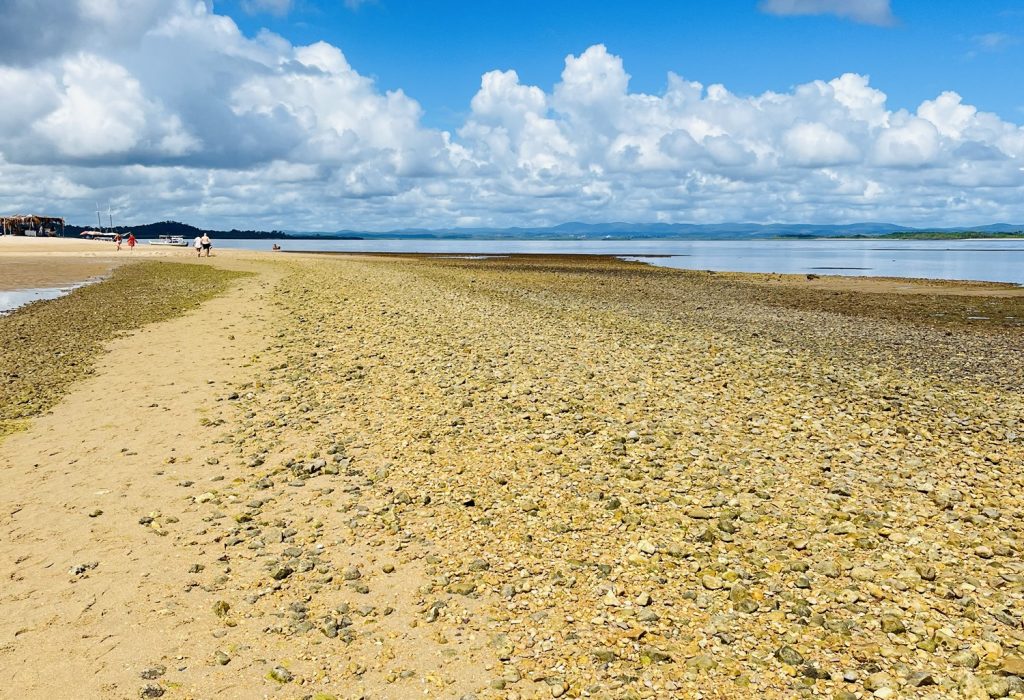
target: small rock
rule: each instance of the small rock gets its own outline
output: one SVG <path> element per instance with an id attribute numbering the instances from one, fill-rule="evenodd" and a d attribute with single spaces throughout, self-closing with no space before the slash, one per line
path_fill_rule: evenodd
<path id="1" fill-rule="evenodd" d="M 699 671 L 708 671 L 714 669 L 718 666 L 717 660 L 711 654 L 700 654 L 686 661 L 686 667 Z"/>
<path id="2" fill-rule="evenodd" d="M 722 579 L 712 575 L 705 575 L 701 577 L 701 582 L 704 588 L 708 590 L 720 590 L 724 585 Z"/>
<path id="3" fill-rule="evenodd" d="M 884 688 L 893 688 L 896 684 L 892 677 L 883 672 L 877 672 L 870 675 L 864 682 L 864 689 L 874 692 Z"/>
<path id="4" fill-rule="evenodd" d="M 271 570 L 271 578 L 278 581 L 286 579 L 294 573 L 293 569 L 287 566 L 278 566 Z"/>
<path id="5" fill-rule="evenodd" d="M 786 645 L 778 649 L 775 653 L 776 658 L 783 662 L 792 666 L 798 666 L 804 663 L 804 659 L 801 654 L 790 646 Z"/>
<path id="6" fill-rule="evenodd" d="M 282 666 L 275 666 L 268 674 L 269 678 L 283 684 L 291 682 L 294 677 L 292 673 Z"/>
<path id="7" fill-rule="evenodd" d="M 953 665 L 970 669 L 974 669 L 978 667 L 980 660 L 977 654 L 969 650 L 964 650 L 953 654 L 950 658 L 950 661 Z"/>
<path id="8" fill-rule="evenodd" d="M 1000 673 L 1005 675 L 1024 676 L 1024 658 L 1017 656 L 1007 656 L 1002 659 Z"/>
<path id="9" fill-rule="evenodd" d="M 1010 694 L 1010 684 L 1007 678 L 991 675 L 982 678 L 982 684 L 985 690 L 988 694 L 990 698 L 1004 698 Z"/>
<path id="10" fill-rule="evenodd" d="M 161 665 L 157 665 L 144 669 L 140 674 L 140 678 L 147 680 L 154 680 L 162 676 L 166 673 L 166 667 Z"/>
<path id="11" fill-rule="evenodd" d="M 907 685 L 911 687 L 922 687 L 936 685 L 933 677 L 930 673 L 921 671 L 923 672 L 916 672 L 910 675 L 907 680 Z"/>
<path id="12" fill-rule="evenodd" d="M 883 632 L 894 634 L 902 634 L 906 632 L 906 628 L 901 620 L 898 616 L 891 614 L 882 615 L 881 622 L 881 628 Z"/>
<path id="13" fill-rule="evenodd" d="M 462 581 L 450 585 L 449 588 L 450 593 L 466 596 L 468 596 L 476 590 L 476 584 L 472 582 Z"/>
<path id="14" fill-rule="evenodd" d="M 655 663 L 664 662 L 668 662 L 672 660 L 670 654 L 655 647 L 646 647 L 641 653 L 641 658 L 647 657 L 646 658 Z"/>
<path id="15" fill-rule="evenodd" d="M 93 561 L 81 563 L 73 567 L 69 570 L 69 574 L 76 576 L 80 576 L 89 571 L 98 567 L 99 561 Z"/>

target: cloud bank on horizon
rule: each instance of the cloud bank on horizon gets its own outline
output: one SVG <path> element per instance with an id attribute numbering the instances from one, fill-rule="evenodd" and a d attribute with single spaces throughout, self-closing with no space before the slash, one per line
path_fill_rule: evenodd
<path id="1" fill-rule="evenodd" d="M 872 87 L 867 76 L 849 73 L 754 96 L 733 95 L 723 84 L 704 85 L 671 73 L 661 94 L 631 93 L 625 62 L 599 44 L 566 58 L 560 81 L 549 91 L 522 82 L 514 69 L 485 72 L 460 128 L 450 132 L 424 127 L 419 103 L 401 90 L 384 92 L 350 66 L 341 48 L 322 42 L 299 46 L 267 31 L 249 37 L 208 2 L 188 0 L 79 0 L 69 9 L 65 0 L 17 0 L 0 21 L 4 37 L 30 36 L 45 18 L 62 52 L 42 53 L 13 41 L 0 45 L 0 103 L 18 108 L 0 110 L 0 207 L 5 210 L 52 212 L 85 224 L 96 201 L 111 202 L 123 223 L 175 218 L 205 225 L 320 230 L 412 227 L 547 225 L 569 220 L 653 222 L 798 221 L 827 223 L 886 219 L 910 225 L 952 225 L 1024 219 L 1024 128 L 966 103 L 954 92 L 944 92 L 910 110 L 888 108 L 886 94 Z M 764 0 L 762 10 L 784 14 L 840 11 L 847 3 L 825 0 Z M 893 18 L 887 0 L 860 3 L 849 19 L 884 24 Z M 287 1 L 259 0 L 264 8 L 287 7 Z"/>

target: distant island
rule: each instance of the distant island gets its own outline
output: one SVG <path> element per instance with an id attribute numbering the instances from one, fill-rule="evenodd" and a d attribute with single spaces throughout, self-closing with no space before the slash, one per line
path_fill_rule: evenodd
<path id="1" fill-rule="evenodd" d="M 164 221 L 155 223 L 129 226 L 104 227 L 104 231 L 120 233 L 124 235 L 131 233 L 138 239 L 155 239 L 163 235 L 179 236 L 189 239 L 206 234 L 215 239 L 298 240 L 316 239 L 341 240 L 360 240 L 360 236 L 337 234 L 288 233 L 279 230 L 267 231 L 234 229 L 227 231 L 204 229 L 176 221 Z M 86 227 L 71 225 L 65 225 L 64 236 L 77 236 L 86 231 L 97 230 L 92 226 Z"/>

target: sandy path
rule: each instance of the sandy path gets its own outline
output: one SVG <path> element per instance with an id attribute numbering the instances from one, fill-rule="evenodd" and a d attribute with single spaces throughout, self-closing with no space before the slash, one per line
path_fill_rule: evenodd
<path id="1" fill-rule="evenodd" d="M 27 697 L 129 698 L 149 691 L 152 697 L 295 697 L 299 688 L 267 678 L 274 667 L 286 668 L 335 692 L 398 685 L 383 697 L 433 696 L 458 697 L 483 683 L 484 663 L 471 663 L 484 640 L 459 638 L 461 633 L 416 623 L 422 615 L 419 589 L 430 581 L 420 544 L 353 537 L 347 506 L 331 508 L 338 493 L 358 496 L 365 477 L 341 473 L 321 480 L 324 487 L 299 491 L 282 482 L 274 489 L 252 493 L 246 468 L 221 426 L 232 427 L 244 402 L 229 399 L 267 370 L 259 356 L 279 321 L 272 294 L 287 265 L 260 265 L 252 255 L 222 255 L 215 264 L 259 273 L 194 313 L 146 327 L 109 345 L 110 362 L 29 429 L 0 443 L 0 556 L 6 581 L 0 596 L 0 667 L 7 669 L 5 687 Z M 325 517 L 328 546 L 308 547 L 307 556 L 333 560 L 336 573 L 306 587 L 271 579 L 260 557 L 265 550 L 302 551 L 306 536 L 265 530 L 266 549 L 244 551 L 231 537 L 244 505 L 259 514 L 262 526 Z M 315 620 L 308 634 L 295 634 L 287 624 L 306 617 L 296 609 L 322 586 L 332 593 L 342 631 L 334 638 L 321 633 Z M 281 449 L 298 455 L 309 448 L 308 435 L 299 429 Z M 365 670 L 377 658 L 389 659 L 392 675 Z M 344 569 L 359 566 L 360 580 L 350 581 Z M 231 601 L 231 610 L 214 610 L 224 600 Z"/>
<path id="2" fill-rule="evenodd" d="M 170 665 L 176 656 L 188 656 L 189 629 L 195 611 L 181 605 L 187 569 L 205 550 L 188 546 L 179 535 L 161 537 L 136 523 L 150 511 L 181 510 L 182 489 L 174 484 L 186 478 L 209 482 L 210 469 L 199 456 L 211 437 L 199 424 L 229 382 L 245 377 L 251 370 L 245 359 L 248 351 L 258 345 L 271 317 L 266 298 L 274 279 L 270 273 L 245 281 L 229 294 L 206 304 L 199 312 L 147 327 L 110 345 L 110 362 L 28 430 L 0 444 L 0 554 L 6 581 L 0 599 L 0 665 L 6 669 L 5 687 L 22 691 L 21 697 L 124 697 L 137 696 L 140 667 L 152 661 Z M 78 565 L 98 564 L 78 575 L 69 572 Z M 183 513 L 181 528 L 197 526 Z"/>

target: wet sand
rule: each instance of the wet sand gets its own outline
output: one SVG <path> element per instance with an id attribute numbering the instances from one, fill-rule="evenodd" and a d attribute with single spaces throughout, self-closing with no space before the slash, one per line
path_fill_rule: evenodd
<path id="1" fill-rule="evenodd" d="M 39 238 L 0 236 L 0 291 L 34 288 L 55 287 L 75 284 L 107 275 L 116 267 L 132 260 L 153 259 L 188 258 L 191 250 L 183 248 L 173 249 L 151 246 L 141 241 L 132 252 L 124 244 L 119 252 L 111 242 L 76 240 L 65 238 Z"/>
<path id="2" fill-rule="evenodd" d="M 809 287 L 751 276 L 687 273 L 604 259 L 523 256 L 482 260 L 387 256 L 274 256 L 228 252 L 211 263 L 254 273 L 196 310 L 110 341 L 106 361 L 22 432 L 0 441 L 0 556 L 8 582 L 0 594 L 0 660 L 7 689 L 26 697 L 60 696 L 201 698 L 619 697 L 997 697 L 1024 691 L 1024 531 L 1023 353 L 1020 328 L 961 319 L 963 299 L 927 292 L 916 296 Z M 1021 299 L 982 296 L 1006 315 L 1024 315 Z"/>

